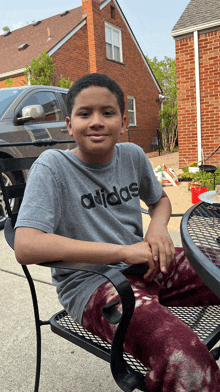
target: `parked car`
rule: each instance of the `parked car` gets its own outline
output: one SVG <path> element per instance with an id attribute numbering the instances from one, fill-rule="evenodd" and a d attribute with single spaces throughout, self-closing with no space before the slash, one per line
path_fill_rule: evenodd
<path id="1" fill-rule="evenodd" d="M 5 143 L 27 142 L 43 139 L 70 140 L 67 129 L 65 119 L 67 114 L 66 105 L 66 101 L 68 90 L 53 86 L 25 86 L 21 87 L 15 87 L 0 89 L 0 144 Z M 48 147 L 23 146 L 17 147 L 0 147 L 0 158 L 20 157 L 33 156 L 37 156 Z M 5 183 L 15 184 L 25 177 L 25 173 L 18 171 L 15 177 L 11 172 L 4 173 L 4 179 Z M 2 193 L 0 189 L 0 229 L 2 229 L 7 216 L 2 196 Z M 74 139 L 72 143 L 68 142 L 63 144 L 57 145 L 60 149 L 75 148 Z M 10 201 L 15 204 L 13 207 L 15 211 L 17 207 L 15 200 Z"/>

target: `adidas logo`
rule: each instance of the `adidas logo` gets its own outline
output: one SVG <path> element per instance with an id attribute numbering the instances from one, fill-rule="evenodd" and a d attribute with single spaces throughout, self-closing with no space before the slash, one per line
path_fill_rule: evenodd
<path id="1" fill-rule="evenodd" d="M 122 202 L 127 202 L 133 198 L 131 197 L 138 197 L 139 195 L 139 191 L 138 184 L 136 183 L 132 183 L 128 186 L 122 187 L 122 188 L 118 190 L 114 185 L 113 188 L 113 192 L 108 193 L 103 189 L 102 188 L 95 191 L 95 194 L 89 193 L 81 196 L 81 203 L 84 208 L 89 209 L 95 208 L 98 205 L 103 205 L 106 209 L 108 206 L 114 206 L 122 204 Z"/>

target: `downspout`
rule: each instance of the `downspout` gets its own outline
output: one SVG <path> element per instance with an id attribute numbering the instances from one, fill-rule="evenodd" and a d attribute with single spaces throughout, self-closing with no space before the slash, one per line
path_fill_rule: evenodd
<path id="1" fill-rule="evenodd" d="M 163 106 L 164 101 L 168 100 L 169 98 L 168 96 L 164 95 L 161 93 L 159 93 L 159 96 L 156 100 L 156 102 L 160 102 L 161 104 L 161 111 L 163 111 L 163 108 L 164 104 Z M 164 135 L 162 131 L 162 145 L 164 142 Z M 163 128 L 163 124 L 164 122 L 162 117 L 162 119 L 162 130 Z"/>
<path id="2" fill-rule="evenodd" d="M 162 118 L 162 125 L 161 140 L 161 148 L 163 148 L 164 144 L 164 132 L 163 134 L 164 123 L 163 116 Z M 163 99 L 161 99 L 161 111 L 163 111 Z"/>
<path id="3" fill-rule="evenodd" d="M 200 77 L 199 70 L 200 72 L 199 65 L 199 48 L 198 35 L 198 31 L 194 31 L 194 43 L 195 63 L 195 70 L 196 90 L 196 95 L 197 115 L 197 138 L 198 158 L 198 164 L 200 165 L 202 162 L 202 145 L 201 124 L 201 111 L 200 90 Z"/>

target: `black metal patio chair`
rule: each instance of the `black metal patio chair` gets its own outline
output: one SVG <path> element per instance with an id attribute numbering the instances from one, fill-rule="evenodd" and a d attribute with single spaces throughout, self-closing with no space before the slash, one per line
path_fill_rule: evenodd
<path id="1" fill-rule="evenodd" d="M 34 392 L 38 392 L 40 379 L 41 365 L 41 327 L 49 324 L 53 332 L 104 360 L 110 363 L 111 371 L 114 379 L 119 387 L 126 392 L 130 392 L 136 389 L 143 391 L 149 391 L 146 385 L 144 376 L 148 370 L 144 367 L 142 363 L 123 351 L 123 345 L 127 328 L 131 320 L 135 304 L 135 298 L 131 287 L 124 275 L 117 270 L 109 269 L 107 265 L 100 266 L 99 271 L 94 272 L 104 276 L 114 285 L 119 294 L 122 305 L 122 314 L 116 308 L 117 303 L 113 301 L 105 306 L 102 310 L 103 314 L 110 323 L 118 324 L 113 340 L 112 345 L 87 331 L 81 326 L 74 322 L 68 313 L 63 309 L 54 315 L 46 321 L 42 321 L 39 314 L 38 301 L 35 288 L 34 283 L 27 266 L 21 265 L 29 284 L 32 298 L 35 318 L 37 344 L 36 353 L 36 368 Z M 0 158 L 0 185 L 3 197 L 2 201 L 5 205 L 8 217 L 6 221 L 4 231 L 6 240 L 12 249 L 14 248 L 14 237 L 15 233 L 14 228 L 17 216 L 17 211 L 13 211 L 12 206 L 15 204 L 10 201 L 16 198 L 22 200 L 25 187 L 25 182 L 14 185 L 5 186 L 3 173 L 8 172 L 29 170 L 36 157 L 29 157 L 27 158 Z M 209 306 L 211 307 L 175 308 L 169 308 L 176 316 L 180 318 L 194 330 L 200 338 L 207 346 L 210 351 L 220 338 L 220 327 L 218 324 L 218 317 L 220 314 L 220 310 L 218 306 Z M 48 263 L 40 265 L 46 267 L 88 269 L 93 272 L 94 266 L 80 264 L 60 262 Z M 40 140 L 33 143 L 36 145 L 52 145 L 58 143 L 57 141 Z M 136 269 L 131 266 L 130 273 L 139 274 L 146 272 L 140 269 Z M 0 145 L 2 147 L 7 145 Z"/>

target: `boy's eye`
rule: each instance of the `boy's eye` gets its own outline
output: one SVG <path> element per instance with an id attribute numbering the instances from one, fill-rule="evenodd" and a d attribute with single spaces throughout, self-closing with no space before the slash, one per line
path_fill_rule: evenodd
<path id="1" fill-rule="evenodd" d="M 106 116 L 112 116 L 113 114 L 113 112 L 111 111 L 105 111 L 104 114 Z"/>
<path id="2" fill-rule="evenodd" d="M 83 112 L 79 113 L 80 117 L 81 117 L 85 118 L 89 116 L 89 113 L 85 111 L 86 112 Z"/>

